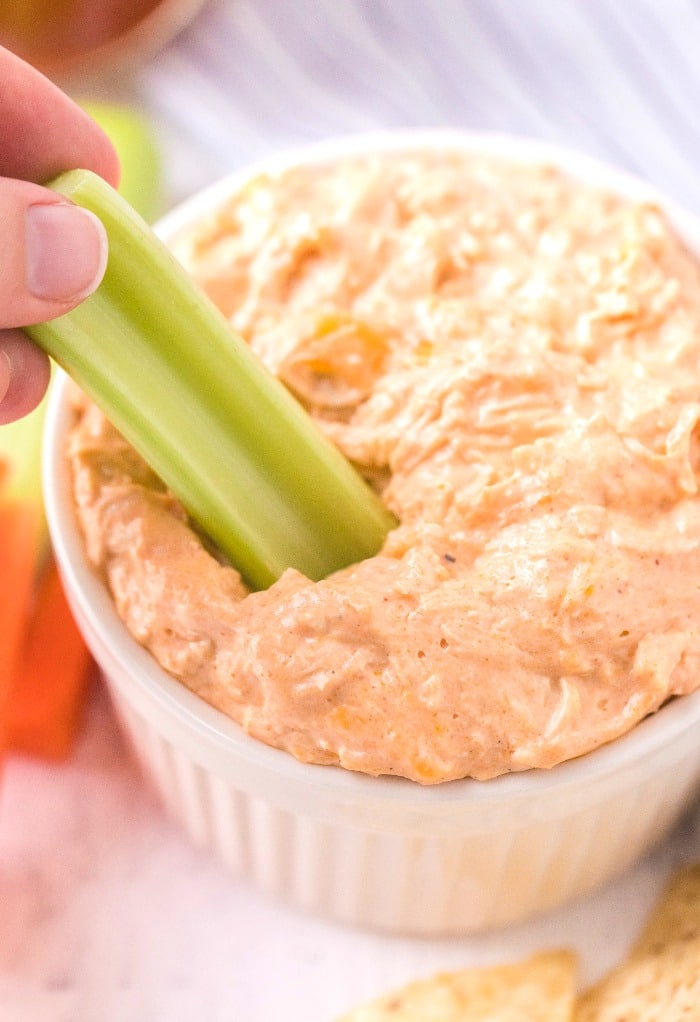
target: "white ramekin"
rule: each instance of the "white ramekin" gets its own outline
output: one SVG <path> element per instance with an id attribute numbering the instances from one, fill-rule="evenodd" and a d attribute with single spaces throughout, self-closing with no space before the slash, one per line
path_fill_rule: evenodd
<path id="1" fill-rule="evenodd" d="M 298 907 L 340 921 L 392 932 L 439 935 L 472 933 L 501 926 L 553 908 L 590 891 L 619 874 L 665 835 L 697 794 L 700 783 L 700 693 L 672 701 L 626 736 L 592 753 L 546 771 L 531 771 L 484 782 L 465 780 L 425 788 L 403 779 L 366 777 L 337 768 L 304 764 L 245 735 L 238 726 L 172 679 L 126 631 L 102 582 L 88 564 L 75 518 L 68 469 L 62 452 L 69 421 L 65 378 L 56 379 L 48 407 L 44 468 L 45 503 L 53 544 L 73 611 L 105 678 L 119 718 L 141 764 L 169 810 L 196 843 L 214 852 L 237 872 Z M 278 164 L 354 150 L 405 145 L 459 145 L 556 162 L 578 175 L 627 193 L 659 200 L 646 186 L 581 157 L 545 145 L 495 136 L 476 136 L 450 131 L 397 133 L 357 137 L 322 145 L 272 162 Z M 158 229 L 167 240 L 262 167 L 258 166 L 207 189 L 166 218 Z M 689 243 L 700 252 L 700 228 L 692 217 L 664 204 Z"/>

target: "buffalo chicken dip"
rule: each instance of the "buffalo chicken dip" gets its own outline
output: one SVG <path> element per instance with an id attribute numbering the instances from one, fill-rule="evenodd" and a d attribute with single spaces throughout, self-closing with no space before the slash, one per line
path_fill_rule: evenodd
<path id="1" fill-rule="evenodd" d="M 378 554 L 316 583 L 291 569 L 266 591 L 252 592 L 190 524 L 182 508 L 94 406 L 77 393 L 69 451 L 77 508 L 90 560 L 103 573 L 125 625 L 167 671 L 254 736 L 303 760 L 373 774 L 394 774 L 425 784 L 552 766 L 620 736 L 669 699 L 697 688 L 700 674 L 700 268 L 653 203 L 624 200 L 549 167 L 449 149 L 356 155 L 256 176 L 172 245 L 176 254 L 257 353 L 378 492 L 399 521 Z"/>

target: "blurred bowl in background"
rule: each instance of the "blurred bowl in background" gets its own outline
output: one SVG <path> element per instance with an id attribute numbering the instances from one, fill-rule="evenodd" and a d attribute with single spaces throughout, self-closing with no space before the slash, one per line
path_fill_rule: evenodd
<path id="1" fill-rule="evenodd" d="M 0 43 L 53 79 L 61 82 L 90 79 L 110 72 L 121 71 L 143 61 L 165 45 L 187 26 L 206 0 L 21 0 L 0 5 Z"/>

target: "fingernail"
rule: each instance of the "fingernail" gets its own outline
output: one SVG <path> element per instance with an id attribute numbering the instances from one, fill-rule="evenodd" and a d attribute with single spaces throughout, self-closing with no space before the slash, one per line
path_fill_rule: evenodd
<path id="1" fill-rule="evenodd" d="M 0 404 L 8 391 L 11 380 L 11 365 L 9 357 L 5 351 L 0 351 Z"/>
<path id="2" fill-rule="evenodd" d="M 26 212 L 26 282 L 29 292 L 38 298 L 50 301 L 80 300 L 93 292 L 102 279 L 107 264 L 107 238 L 103 225 L 94 214 L 78 206 L 63 202 L 31 205 Z"/>

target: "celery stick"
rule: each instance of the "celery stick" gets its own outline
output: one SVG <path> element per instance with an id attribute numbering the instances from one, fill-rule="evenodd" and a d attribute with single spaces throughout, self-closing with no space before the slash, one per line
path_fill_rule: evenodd
<path id="1" fill-rule="evenodd" d="M 99 216 L 107 231 L 110 246 L 107 272 L 98 290 L 76 309 L 53 321 L 27 328 L 28 332 L 102 409 L 253 588 L 266 588 L 291 566 L 315 580 L 376 553 L 395 520 L 376 495 L 334 445 L 328 441 L 285 387 L 266 369 L 142 219 L 110 186 L 89 171 L 75 170 L 60 176 L 49 186 Z"/>
<path id="2" fill-rule="evenodd" d="M 7 474 L 0 473 L 0 501 L 21 501 L 29 509 L 36 508 L 39 520 L 35 563 L 38 568 L 49 548 L 49 538 L 43 508 L 43 495 L 41 479 L 41 451 L 46 405 L 46 398 L 31 413 L 16 421 L 0 426 L 0 467 L 4 462 Z"/>
<path id="3" fill-rule="evenodd" d="M 81 102 L 82 108 L 96 121 L 109 137 L 118 154 L 121 169 L 118 191 L 143 218 L 151 223 L 160 209 L 162 176 L 160 152 L 150 122 L 140 111 L 122 103 L 96 99 Z"/>
<path id="4" fill-rule="evenodd" d="M 20 419 L 0 426 L 0 462 L 5 461 L 9 466 L 8 478 L 2 480 L 2 492 L 4 497 L 23 499 L 42 503 L 42 494 L 40 464 L 41 458 L 41 441 L 44 425 L 46 398 L 32 412 Z"/>

